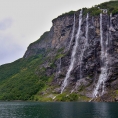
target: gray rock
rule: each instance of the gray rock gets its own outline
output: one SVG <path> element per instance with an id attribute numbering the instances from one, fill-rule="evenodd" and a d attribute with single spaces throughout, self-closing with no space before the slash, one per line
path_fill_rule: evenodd
<path id="1" fill-rule="evenodd" d="M 71 56 L 73 47 L 75 43 L 76 36 L 78 28 L 79 20 L 78 21 L 79 16 L 79 12 L 78 10 L 75 14 L 76 19 L 75 24 L 75 32 L 73 40 L 69 51 L 68 49 L 69 43 L 71 38 L 73 25 L 73 15 L 67 15 L 59 17 L 53 20 L 53 25 L 50 31 L 46 33 L 46 34 L 43 39 L 44 40 L 39 40 L 29 45 L 29 46 L 23 58 L 27 58 L 38 54 L 44 54 L 49 59 L 47 63 L 45 62 L 40 68 L 44 67 L 46 69 L 46 73 L 45 74 L 49 77 L 53 75 L 54 77 L 53 84 L 57 84 L 61 87 L 62 84 L 64 80 L 71 61 Z M 80 90 L 82 86 L 85 88 L 89 85 L 93 86 L 98 81 L 103 63 L 100 58 L 101 54 L 100 35 L 100 17 L 98 16 L 89 16 L 89 22 L 88 39 L 88 43 L 87 47 L 85 47 L 86 35 L 86 20 L 84 15 L 82 22 L 82 24 L 80 36 L 78 40 L 78 45 L 76 57 L 76 62 L 74 63 L 74 67 L 70 74 L 70 78 L 68 78 L 69 82 L 69 88 L 73 88 L 75 84 L 76 86 L 76 90 Z M 107 61 L 109 61 L 108 66 L 108 76 L 107 80 L 105 84 L 108 91 L 109 91 L 110 87 L 114 89 L 118 89 L 118 15 L 116 15 L 111 19 L 112 23 L 110 27 L 109 15 L 105 14 L 103 14 L 102 24 L 103 30 L 103 46 L 108 38 L 107 47 L 103 47 L 108 50 L 107 51 L 108 57 Z M 59 73 L 59 67 L 60 63 L 59 59 L 61 54 L 61 70 Z M 60 88 L 57 88 L 53 91 L 56 93 L 60 93 Z M 83 50 L 84 50 L 82 59 L 80 64 L 80 58 Z M 50 67 L 50 63 L 54 64 L 55 66 L 54 67 Z"/>

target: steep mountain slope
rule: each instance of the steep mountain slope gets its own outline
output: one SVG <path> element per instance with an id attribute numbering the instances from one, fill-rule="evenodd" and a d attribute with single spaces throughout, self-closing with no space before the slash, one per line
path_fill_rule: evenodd
<path id="1" fill-rule="evenodd" d="M 26 52 L 22 58 L 10 64 L 0 66 L 0 100 L 29 100 L 52 101 L 71 101 L 75 100 L 84 101 L 89 101 L 90 99 L 98 101 L 118 101 L 118 58 L 118 11 L 117 4 L 118 6 L 118 1 L 109 1 L 111 2 L 106 2 L 88 9 L 84 8 L 81 10 L 75 11 L 71 11 L 55 18 L 52 22 L 53 24 L 50 31 L 46 32 L 34 43 L 30 44 Z"/>

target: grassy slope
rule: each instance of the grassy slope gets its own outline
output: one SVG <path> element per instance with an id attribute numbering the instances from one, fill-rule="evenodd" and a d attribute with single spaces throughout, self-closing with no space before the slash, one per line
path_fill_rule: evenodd
<path id="1" fill-rule="evenodd" d="M 43 57 L 40 55 L 32 57 L 31 57 L 27 59 L 20 59 L 10 64 L 8 64 L 0 66 L 0 99 L 3 100 L 25 100 L 32 99 L 32 95 L 36 94 L 40 89 L 44 87 L 45 83 L 44 84 L 44 80 L 39 79 L 42 77 L 39 75 L 35 74 L 38 67 L 43 61 L 42 60 Z"/>

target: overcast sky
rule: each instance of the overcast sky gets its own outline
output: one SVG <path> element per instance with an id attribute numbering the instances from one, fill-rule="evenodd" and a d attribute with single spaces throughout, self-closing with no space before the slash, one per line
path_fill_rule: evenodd
<path id="1" fill-rule="evenodd" d="M 105 0 L 0 0 L 0 65 L 14 61 L 19 58 L 21 58 L 24 54 L 29 44 L 33 42 L 39 38 L 45 31 L 49 31 L 52 25 L 52 19 L 56 18 L 57 16 L 62 14 L 63 13 L 73 10 L 77 10 L 84 7 L 91 7 L 91 6 L 107 1 Z"/>

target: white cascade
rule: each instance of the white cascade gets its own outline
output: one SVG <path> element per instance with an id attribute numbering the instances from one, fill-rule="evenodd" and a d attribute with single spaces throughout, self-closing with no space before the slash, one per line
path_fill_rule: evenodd
<path id="1" fill-rule="evenodd" d="M 75 13 L 74 16 L 73 27 L 71 37 L 68 50 L 70 49 L 72 41 L 73 41 L 75 30 Z"/>
<path id="2" fill-rule="evenodd" d="M 86 21 L 86 31 L 85 38 L 86 36 L 84 43 L 84 47 L 82 51 L 81 52 L 80 59 L 79 63 L 80 61 L 80 79 L 82 79 L 82 70 L 81 70 L 83 59 L 84 53 L 88 47 L 89 46 L 88 39 L 88 32 L 89 24 L 88 20 L 89 18 L 89 14 L 87 12 Z M 73 91 L 77 89 L 78 85 L 77 82 L 75 88 L 70 92 L 73 93 Z"/>
<path id="3" fill-rule="evenodd" d="M 87 12 L 86 23 L 86 38 L 84 42 L 84 46 L 82 50 L 81 49 L 80 62 L 80 79 L 82 79 L 82 70 L 81 70 L 83 59 L 84 53 L 86 50 L 89 44 L 88 43 L 88 29 L 89 25 L 88 22 L 89 14 Z"/>
<path id="4" fill-rule="evenodd" d="M 100 15 L 100 38 L 101 52 L 101 57 L 100 55 L 101 61 L 101 73 L 98 80 L 97 84 L 93 92 L 93 98 L 100 96 L 102 96 L 104 94 L 105 90 L 105 81 L 107 80 L 108 74 L 108 61 L 109 63 L 108 58 L 108 51 L 107 53 L 108 45 L 108 33 L 107 36 L 107 40 L 105 41 L 103 41 L 103 36 L 102 21 L 102 12 Z"/>
<path id="5" fill-rule="evenodd" d="M 79 20 L 79 25 L 78 30 L 76 36 L 75 44 L 72 51 L 71 60 L 69 67 L 67 71 L 66 76 L 63 83 L 61 87 L 61 92 L 62 94 L 64 90 L 68 83 L 68 80 L 70 76 L 70 74 L 74 66 L 74 64 L 76 59 L 75 55 L 76 57 L 77 48 L 78 44 L 78 40 L 80 36 L 81 27 L 82 21 L 82 10 L 80 11 Z"/>

